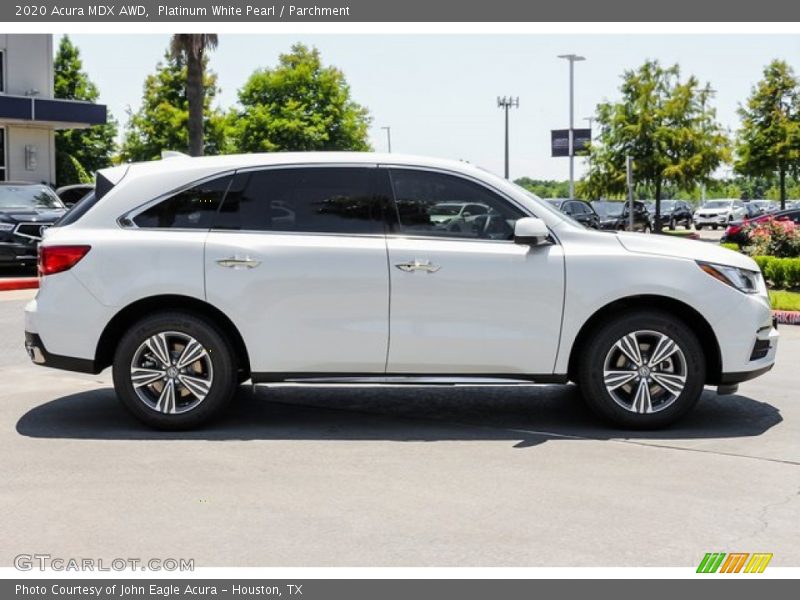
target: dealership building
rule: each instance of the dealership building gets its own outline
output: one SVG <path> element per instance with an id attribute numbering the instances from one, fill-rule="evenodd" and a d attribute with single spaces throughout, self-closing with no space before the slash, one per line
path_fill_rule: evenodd
<path id="1" fill-rule="evenodd" d="M 53 36 L 48 34 L 0 34 L 0 181 L 27 181 L 55 184 L 55 130 L 85 127 L 106 123 L 106 106 L 88 102 L 54 99 Z"/>

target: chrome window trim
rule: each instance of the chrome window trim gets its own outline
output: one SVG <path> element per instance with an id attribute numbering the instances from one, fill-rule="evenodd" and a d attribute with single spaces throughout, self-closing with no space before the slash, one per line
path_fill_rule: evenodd
<path id="1" fill-rule="evenodd" d="M 224 229 L 141 227 L 136 224 L 133 220 L 143 212 L 155 205 L 189 189 L 215 179 L 230 175 L 233 179 L 237 174 L 276 169 L 321 167 L 340 168 L 346 167 L 353 168 L 377 168 L 377 163 L 312 163 L 294 163 L 247 166 L 243 168 L 224 170 L 209 176 L 204 177 L 175 188 L 129 210 L 119 216 L 116 220 L 118 227 L 125 229 L 138 229 L 152 231 L 164 230 L 175 231 L 246 231 L 244 230 L 228 230 Z M 281 233 L 259 230 L 248 230 L 257 233 Z M 316 236 L 316 232 L 283 232 L 287 233 L 303 233 Z M 333 233 L 333 235 L 381 235 L 379 234 L 339 234 Z"/>
<path id="2" fill-rule="evenodd" d="M 177 187 L 133 208 L 126 211 L 116 219 L 117 225 L 123 229 L 164 230 L 175 231 L 179 230 L 192 231 L 207 231 L 206 229 L 198 228 L 172 228 L 150 227 L 140 227 L 132 220 L 143 212 L 155 205 L 168 199 L 173 196 L 209 181 L 230 175 L 233 179 L 236 173 L 236 169 L 229 169 L 198 179 Z"/>
<path id="3" fill-rule="evenodd" d="M 515 240 L 491 240 L 476 238 L 464 238 L 441 236 L 416 235 L 405 233 L 371 233 L 299 232 L 256 230 L 240 230 L 217 228 L 177 228 L 143 227 L 136 225 L 133 219 L 147 209 L 172 196 L 212 180 L 229 175 L 233 178 L 239 173 L 247 173 L 259 171 L 292 168 L 342 168 L 399 169 L 423 171 L 443 174 L 463 179 L 479 186 L 507 201 L 526 216 L 539 217 L 506 193 L 473 176 L 441 167 L 426 165 L 368 162 L 360 163 L 346 162 L 326 163 L 315 162 L 301 163 L 296 162 L 265 165 L 256 165 L 235 169 L 227 169 L 177 187 L 127 211 L 117 218 L 116 223 L 121 229 L 134 229 L 146 231 L 211 232 L 240 233 L 266 235 L 284 235 L 350 237 L 377 237 L 389 239 L 406 239 L 501 243 L 513 244 Z M 560 240 L 548 225 L 550 236 L 557 245 L 561 245 Z M 393 188 L 391 202 L 396 208 Z M 123 224 L 126 219 L 130 224 Z"/>

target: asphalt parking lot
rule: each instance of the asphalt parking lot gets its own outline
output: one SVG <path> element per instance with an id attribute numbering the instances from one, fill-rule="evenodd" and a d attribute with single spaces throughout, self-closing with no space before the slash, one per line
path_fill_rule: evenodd
<path id="1" fill-rule="evenodd" d="M 709 551 L 773 552 L 773 566 L 800 566 L 800 396 L 797 391 L 800 356 L 800 328 L 783 327 L 777 367 L 768 375 L 742 386 L 739 394 L 722 398 L 708 390 L 695 412 L 675 429 L 653 433 L 629 433 L 605 429 L 584 410 L 573 387 L 552 386 L 513 388 L 355 388 L 350 387 L 243 389 L 225 420 L 202 431 L 176 434 L 150 431 L 128 416 L 114 398 L 109 374 L 84 376 L 30 366 L 22 347 L 23 305 L 32 292 L 6 292 L 0 295 L 0 488 L 0 566 L 10 566 L 18 553 L 44 553 L 67 557 L 193 557 L 199 566 L 694 566 Z"/>

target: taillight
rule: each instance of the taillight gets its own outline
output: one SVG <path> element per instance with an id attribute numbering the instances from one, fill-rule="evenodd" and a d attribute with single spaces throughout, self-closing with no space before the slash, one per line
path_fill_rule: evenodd
<path id="1" fill-rule="evenodd" d="M 738 233 L 742 228 L 742 226 L 740 225 L 729 225 L 727 229 L 726 234 L 731 235 Z"/>
<path id="2" fill-rule="evenodd" d="M 82 245 L 42 246 L 40 244 L 38 256 L 38 270 L 40 276 L 50 275 L 62 272 L 68 270 L 78 263 L 90 250 L 92 246 Z"/>

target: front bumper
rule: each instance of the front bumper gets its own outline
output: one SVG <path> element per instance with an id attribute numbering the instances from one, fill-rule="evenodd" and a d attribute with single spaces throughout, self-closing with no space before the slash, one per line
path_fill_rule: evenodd
<path id="1" fill-rule="evenodd" d="M 38 244 L 33 243 L 0 242 L 0 265 L 10 266 L 15 265 L 21 265 L 36 264 L 37 258 Z"/>
<path id="2" fill-rule="evenodd" d="M 695 216 L 693 220 L 695 225 L 695 226 L 700 225 L 726 225 L 728 222 L 728 216 L 724 214 L 717 216 Z"/>
<path id="3" fill-rule="evenodd" d="M 96 367 L 95 361 L 85 359 L 55 355 L 47 351 L 47 350 L 38 334 L 27 331 L 25 333 L 25 348 L 29 357 L 34 364 L 59 369 L 84 373 L 96 374 L 100 372 Z"/>

